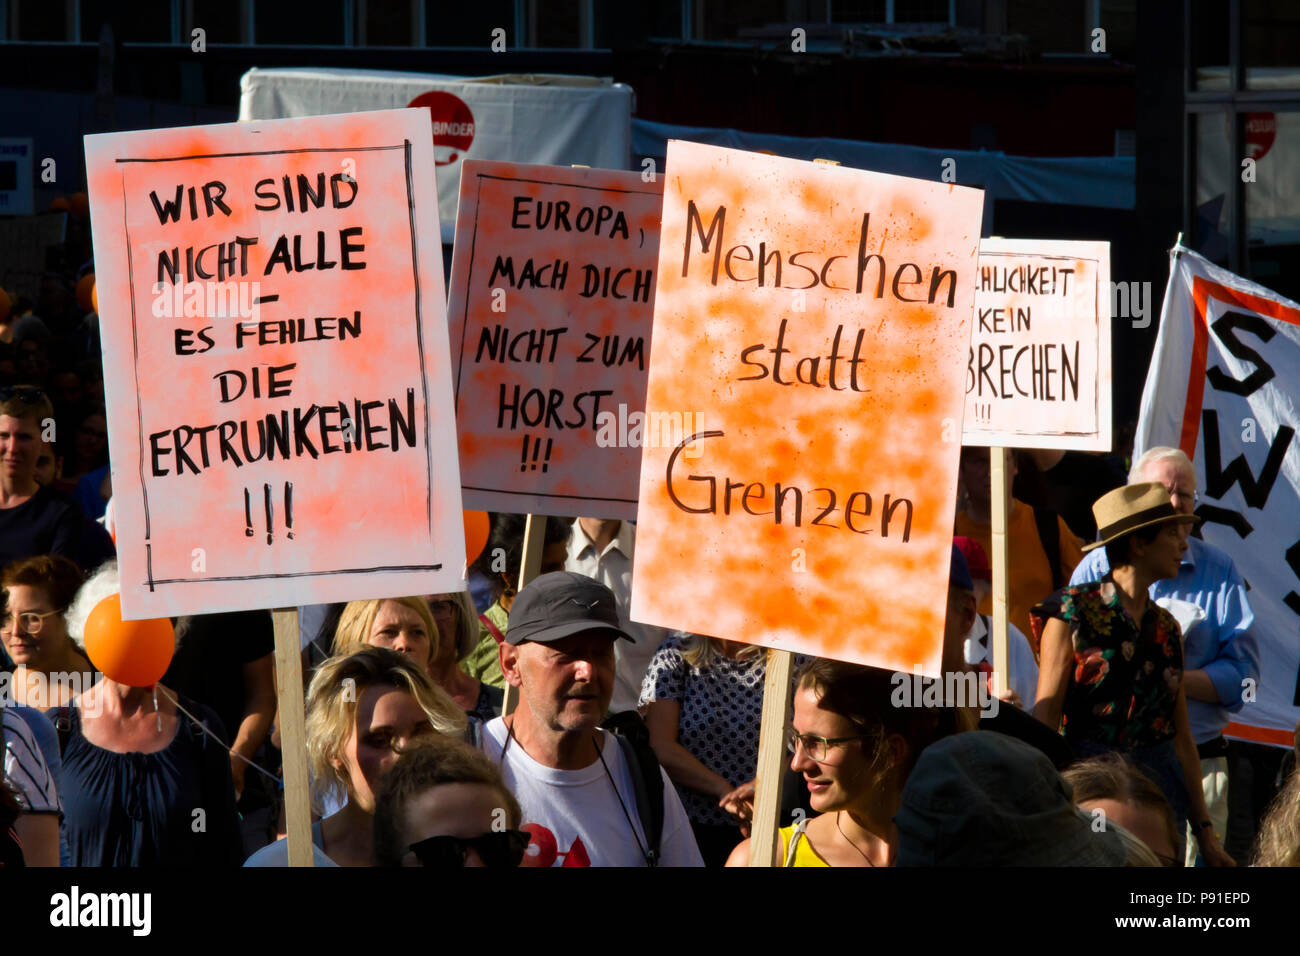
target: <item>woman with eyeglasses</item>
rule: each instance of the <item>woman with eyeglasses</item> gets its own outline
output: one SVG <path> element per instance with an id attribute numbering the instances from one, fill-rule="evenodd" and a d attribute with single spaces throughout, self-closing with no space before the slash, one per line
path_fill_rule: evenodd
<path id="1" fill-rule="evenodd" d="M 817 815 L 780 830 L 777 864 L 798 867 L 837 866 L 882 867 L 894 864 L 898 838 L 892 819 L 900 804 L 902 789 L 920 752 L 932 742 L 957 730 L 959 717 L 952 708 L 894 707 L 891 700 L 896 682 L 888 671 L 816 658 L 801 668 L 796 680 L 792 729 L 787 745 L 792 754 L 791 768 L 802 775 Z M 749 866 L 752 839 L 740 843 L 727 861 L 728 866 Z"/>
<path id="2" fill-rule="evenodd" d="M 363 647 L 353 653 L 329 658 L 318 667 L 309 686 L 306 707 L 306 732 L 312 799 L 318 813 L 329 803 L 342 807 L 311 827 L 316 866 L 368 866 L 372 863 L 375 792 L 382 776 L 395 762 L 399 753 L 417 740 L 439 734 L 460 737 L 466 722 L 461 710 L 428 678 L 426 670 L 412 658 L 384 647 Z M 250 856 L 244 866 L 287 866 L 287 844 L 280 839 Z"/>
<path id="3" fill-rule="evenodd" d="M 435 737 L 420 741 L 402 754 L 384 778 L 376 798 L 374 833 L 374 862 L 376 866 L 419 866 L 441 868 L 478 867 L 516 867 L 523 861 L 530 834 L 519 829 L 522 818 L 520 806 L 504 782 L 497 767 L 482 752 L 459 741 Z"/>
<path id="4" fill-rule="evenodd" d="M 469 591 L 430 595 L 426 600 L 435 625 L 438 639 L 430 660 L 429 669 L 432 678 L 467 714 L 485 722 L 499 715 L 503 701 L 503 691 L 467 673 L 460 665 L 474 652 L 479 640 L 477 616 Z"/>
<path id="5" fill-rule="evenodd" d="M 5 652 L 14 665 L 10 693 L 15 703 L 44 710 L 67 705 L 74 696 L 92 685 L 96 678 L 94 667 L 69 636 L 65 613 L 83 582 L 81 570 L 69 559 L 54 555 L 43 555 L 10 563 L 0 574 L 0 588 L 3 592 L 4 606 L 0 636 Z"/>

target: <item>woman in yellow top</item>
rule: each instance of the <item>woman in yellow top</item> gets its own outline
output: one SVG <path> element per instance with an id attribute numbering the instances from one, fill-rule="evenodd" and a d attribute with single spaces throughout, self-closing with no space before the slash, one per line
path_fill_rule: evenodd
<path id="1" fill-rule="evenodd" d="M 796 680 L 793 725 L 788 745 L 793 755 L 790 768 L 802 774 L 810 793 L 810 804 L 819 814 L 780 831 L 779 859 L 784 866 L 891 866 L 895 860 L 898 838 L 892 819 L 900 803 L 902 790 L 916 758 L 927 745 L 957 729 L 958 714 L 946 708 L 894 707 L 891 702 L 894 684 L 891 672 L 816 658 L 802 668 Z M 751 840 L 745 840 L 731 853 L 726 866 L 749 866 Z"/>

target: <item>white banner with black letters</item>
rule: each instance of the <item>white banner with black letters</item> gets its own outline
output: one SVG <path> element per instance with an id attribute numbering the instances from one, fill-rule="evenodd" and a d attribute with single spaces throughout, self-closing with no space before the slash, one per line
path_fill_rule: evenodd
<path id="1" fill-rule="evenodd" d="M 1134 454 L 1157 445 L 1181 447 L 1195 463 L 1200 499 L 1197 507 L 1203 539 L 1229 553 L 1248 586 L 1261 662 L 1258 695 L 1236 714 L 1225 735 L 1290 748 L 1300 711 L 1300 442 L 1296 442 L 1296 426 L 1300 419 L 1300 305 L 1213 264 L 1179 245 L 1171 252 L 1171 274 L 1164 301 L 1159 332 L 1143 396 Z"/>

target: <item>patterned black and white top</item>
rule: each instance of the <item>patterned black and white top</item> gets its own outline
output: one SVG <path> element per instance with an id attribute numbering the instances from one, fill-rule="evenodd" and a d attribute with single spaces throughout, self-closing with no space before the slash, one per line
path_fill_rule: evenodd
<path id="1" fill-rule="evenodd" d="M 765 654 L 737 661 L 718 654 L 702 669 L 688 665 L 682 655 L 687 636 L 675 633 L 663 642 L 651 661 L 643 681 L 638 707 L 659 700 L 679 702 L 678 743 L 703 764 L 736 786 L 754 779 L 756 771 L 765 670 Z M 716 806 L 717 798 L 676 786 L 687 816 L 696 824 L 735 825 L 735 818 Z"/>

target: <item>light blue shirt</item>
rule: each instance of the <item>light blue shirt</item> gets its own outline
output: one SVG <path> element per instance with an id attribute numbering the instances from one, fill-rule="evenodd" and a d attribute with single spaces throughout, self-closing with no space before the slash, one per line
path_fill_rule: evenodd
<path id="1" fill-rule="evenodd" d="M 1259 681 L 1259 652 L 1251 628 L 1254 620 L 1242 579 L 1229 556 L 1221 550 L 1192 536 L 1176 577 L 1152 583 L 1148 593 L 1153 600 L 1168 598 L 1190 602 L 1204 610 L 1205 618 L 1184 634 L 1184 669 L 1206 671 L 1223 703 L 1218 706 L 1187 697 L 1190 730 L 1197 744 L 1208 742 L 1221 734 L 1232 714 L 1242 709 L 1247 679 L 1254 687 Z M 1110 570 L 1104 548 L 1097 548 L 1087 554 L 1071 576 L 1070 585 L 1099 581 Z"/>

